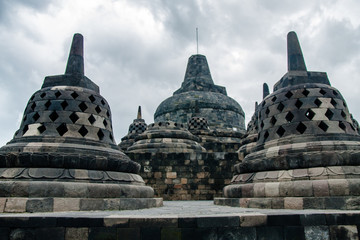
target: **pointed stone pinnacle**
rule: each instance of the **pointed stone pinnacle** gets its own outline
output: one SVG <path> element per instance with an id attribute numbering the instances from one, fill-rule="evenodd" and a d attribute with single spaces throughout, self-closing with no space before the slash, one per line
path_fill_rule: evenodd
<path id="1" fill-rule="evenodd" d="M 83 47 L 83 36 L 78 33 L 74 34 L 74 35 L 71 47 L 67 64 L 65 74 L 79 74 L 84 75 L 84 68 Z"/>
<path id="2" fill-rule="evenodd" d="M 269 88 L 267 84 L 265 82 L 263 85 L 263 99 L 270 94 Z"/>
<path id="3" fill-rule="evenodd" d="M 138 107 L 137 119 L 142 119 L 141 106 Z"/>
<path id="4" fill-rule="evenodd" d="M 288 61 L 288 71 L 307 71 L 302 52 L 297 36 L 295 32 L 292 31 L 288 33 L 287 37 L 287 41 Z"/>

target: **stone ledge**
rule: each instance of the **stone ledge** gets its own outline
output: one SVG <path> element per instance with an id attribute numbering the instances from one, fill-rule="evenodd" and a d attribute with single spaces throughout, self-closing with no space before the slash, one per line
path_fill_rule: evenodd
<path id="1" fill-rule="evenodd" d="M 55 212 L 78 211 L 92 211 L 115 210 L 132 210 L 148 208 L 159 207 L 163 206 L 163 202 L 162 198 L 110 198 L 106 199 L 98 198 L 22 198 L 10 197 L 8 198 L 0 198 L 0 212 L 4 213 L 45 212 Z"/>

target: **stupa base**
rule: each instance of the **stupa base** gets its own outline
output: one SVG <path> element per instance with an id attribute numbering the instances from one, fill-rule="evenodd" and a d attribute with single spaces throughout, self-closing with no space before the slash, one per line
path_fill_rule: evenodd
<path id="1" fill-rule="evenodd" d="M 163 206 L 163 199 L 161 198 L 87 198 L 60 198 L 56 197 L 42 198 L 33 198 L 11 197 L 6 198 L 0 198 L 0 212 L 9 213 L 39 212 L 54 212 L 77 211 L 92 211 L 115 210 L 132 210 L 148 208 L 159 207 Z"/>
<path id="2" fill-rule="evenodd" d="M 360 210 L 360 196 L 339 196 L 337 197 L 277 197 L 255 198 L 214 198 L 214 205 L 220 205 L 236 207 L 249 208 L 288 209 L 325 209 L 348 210 Z"/>

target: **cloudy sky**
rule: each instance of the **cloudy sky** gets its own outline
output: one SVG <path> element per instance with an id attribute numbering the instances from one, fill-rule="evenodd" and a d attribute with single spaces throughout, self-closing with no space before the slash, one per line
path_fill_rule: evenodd
<path id="1" fill-rule="evenodd" d="M 206 54 L 214 82 L 227 88 L 228 95 L 238 101 L 245 111 L 247 124 L 253 112 L 255 101 L 261 101 L 263 82 L 269 83 L 270 88 L 287 72 L 286 49 L 286 36 L 289 31 L 296 31 L 300 40 L 308 71 L 323 71 L 327 72 L 332 85 L 340 90 L 347 102 L 350 110 L 356 119 L 360 120 L 360 0 L 304 0 L 300 1 L 262 0 L 106 0 L 54 0 L 50 1 L 34 0 L 0 0 L 0 146 L 12 139 L 14 133 L 19 127 L 23 112 L 30 96 L 41 87 L 44 76 L 64 73 L 72 36 L 76 32 L 83 33 L 85 41 L 85 75 L 100 86 L 101 93 L 108 101 L 112 110 L 114 133 L 117 143 L 126 134 L 129 125 L 136 116 L 138 104 L 142 106 L 144 119 L 148 124 L 153 122 L 153 115 L 158 105 L 180 87 L 183 79 L 188 58 L 196 53 L 195 28 L 199 27 L 199 54 Z"/>

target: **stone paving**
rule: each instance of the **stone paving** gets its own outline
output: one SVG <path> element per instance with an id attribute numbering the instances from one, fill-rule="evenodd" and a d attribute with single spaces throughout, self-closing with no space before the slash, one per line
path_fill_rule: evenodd
<path id="1" fill-rule="evenodd" d="M 307 214 L 324 214 L 328 213 L 335 214 L 339 214 L 343 213 L 350 214 L 360 214 L 359 210 L 352 211 L 334 210 L 301 210 L 279 209 L 267 209 L 245 208 L 233 207 L 217 205 L 213 205 L 213 201 L 164 201 L 164 207 L 135 210 L 113 211 L 96 211 L 56 212 L 38 213 L 0 214 L 0 217 L 35 217 L 39 216 L 44 217 L 92 217 L 96 218 L 111 217 L 115 217 L 117 216 L 122 218 L 126 217 L 133 218 L 148 218 L 146 217 L 156 218 L 192 217 L 224 216 L 255 215 L 277 215 L 300 214 L 300 215 Z"/>

